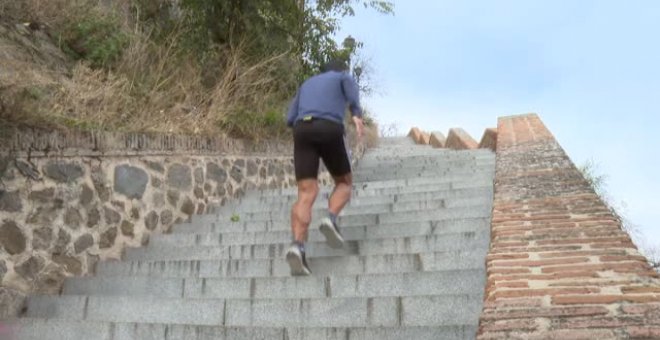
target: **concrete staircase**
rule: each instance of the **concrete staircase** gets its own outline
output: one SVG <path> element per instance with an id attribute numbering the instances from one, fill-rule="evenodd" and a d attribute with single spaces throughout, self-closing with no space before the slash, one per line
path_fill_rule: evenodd
<path id="1" fill-rule="evenodd" d="M 273 190 L 248 193 L 243 199 L 218 209 L 215 214 L 194 217 L 191 223 L 176 226 L 171 234 L 153 236 L 148 247 L 128 250 L 122 261 L 100 263 L 95 277 L 68 279 L 61 296 L 37 296 L 30 298 L 26 317 L 17 321 L 17 339 L 289 339 L 473 339 L 476 333 L 485 283 L 485 258 L 488 248 L 495 156 L 490 150 L 452 151 L 414 145 L 408 138 L 382 139 L 380 146 L 367 152 L 357 168 L 354 200 L 339 219 L 347 244 L 343 250 L 327 247 L 315 221 L 311 227 L 307 253 L 313 275 L 309 277 L 291 277 L 283 255 L 290 241 L 289 210 L 295 199 L 295 190 Z M 315 217 L 324 216 L 329 189 L 324 189 L 315 207 Z"/>

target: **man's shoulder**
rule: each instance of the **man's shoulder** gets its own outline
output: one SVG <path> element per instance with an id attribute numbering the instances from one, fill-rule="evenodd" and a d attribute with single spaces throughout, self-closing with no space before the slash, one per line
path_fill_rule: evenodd
<path id="1" fill-rule="evenodd" d="M 331 71 L 315 75 L 307 79 L 308 83 L 310 81 L 314 82 L 319 81 L 334 81 L 339 80 L 344 78 L 347 74 L 343 72 L 339 72 Z"/>
<path id="2" fill-rule="evenodd" d="M 325 87 L 333 83 L 337 83 L 341 82 L 341 74 L 329 74 L 330 72 L 325 73 L 316 75 L 309 78 L 301 85 L 301 88 L 314 88 Z"/>

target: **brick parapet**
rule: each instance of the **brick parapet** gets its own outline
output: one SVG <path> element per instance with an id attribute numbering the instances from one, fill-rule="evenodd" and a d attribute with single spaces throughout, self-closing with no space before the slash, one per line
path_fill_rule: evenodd
<path id="1" fill-rule="evenodd" d="M 422 131 L 421 134 L 418 144 L 428 145 L 430 142 L 431 135 L 429 133 Z"/>
<path id="2" fill-rule="evenodd" d="M 443 133 L 439 132 L 433 132 L 430 134 L 430 138 L 429 143 L 432 147 L 437 148 L 444 148 L 446 143 L 446 138 Z"/>
<path id="3" fill-rule="evenodd" d="M 484 308 L 481 316 L 478 339 L 591 339 L 660 338 L 660 280 L 637 249 L 626 232 L 622 230 L 620 221 L 596 194 L 539 118 L 534 114 L 501 118 L 498 123 L 497 158 L 491 246 L 487 261 L 487 283 Z"/>
<path id="4" fill-rule="evenodd" d="M 412 127 L 408 135 L 408 137 L 411 137 L 416 144 L 422 144 L 423 138 L 422 132 L 419 128 L 415 127 Z"/>
<path id="5" fill-rule="evenodd" d="M 474 149 L 478 148 L 478 143 L 464 130 L 460 128 L 454 128 L 450 129 L 446 140 L 445 147 L 451 149 L 459 150 Z"/>
<path id="6" fill-rule="evenodd" d="M 489 128 L 485 130 L 484 135 L 483 135 L 478 147 L 481 148 L 485 148 L 493 150 L 491 151 L 496 151 L 497 143 L 497 129 L 493 128 Z"/>

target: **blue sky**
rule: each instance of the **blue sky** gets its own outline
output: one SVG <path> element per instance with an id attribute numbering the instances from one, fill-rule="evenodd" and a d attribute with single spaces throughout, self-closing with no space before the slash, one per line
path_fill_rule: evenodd
<path id="1" fill-rule="evenodd" d="M 394 16 L 383 16 L 371 11 L 359 10 L 356 17 L 344 19 L 340 37 L 351 35 L 366 43 L 362 55 L 369 59 L 375 70 L 375 84 L 381 94 L 364 99 L 364 103 L 376 116 L 381 125 L 396 123 L 400 133 L 406 133 L 413 126 L 445 132 L 452 127 L 462 127 L 478 140 L 486 127 L 495 127 L 498 116 L 537 112 L 576 164 L 581 165 L 591 158 L 598 165 L 597 172 L 607 175 L 607 191 L 617 204 L 625 202 L 624 214 L 641 229 L 647 242 L 660 247 L 660 75 L 660 1 L 558 0 L 535 1 L 523 0 L 417 0 L 397 0 Z"/>

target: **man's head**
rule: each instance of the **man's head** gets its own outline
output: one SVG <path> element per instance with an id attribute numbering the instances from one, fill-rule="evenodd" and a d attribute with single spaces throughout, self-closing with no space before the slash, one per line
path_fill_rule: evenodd
<path id="1" fill-rule="evenodd" d="M 331 72 L 329 71 L 343 72 L 348 70 L 348 67 L 346 62 L 338 59 L 333 59 L 321 66 L 321 73 Z"/>

